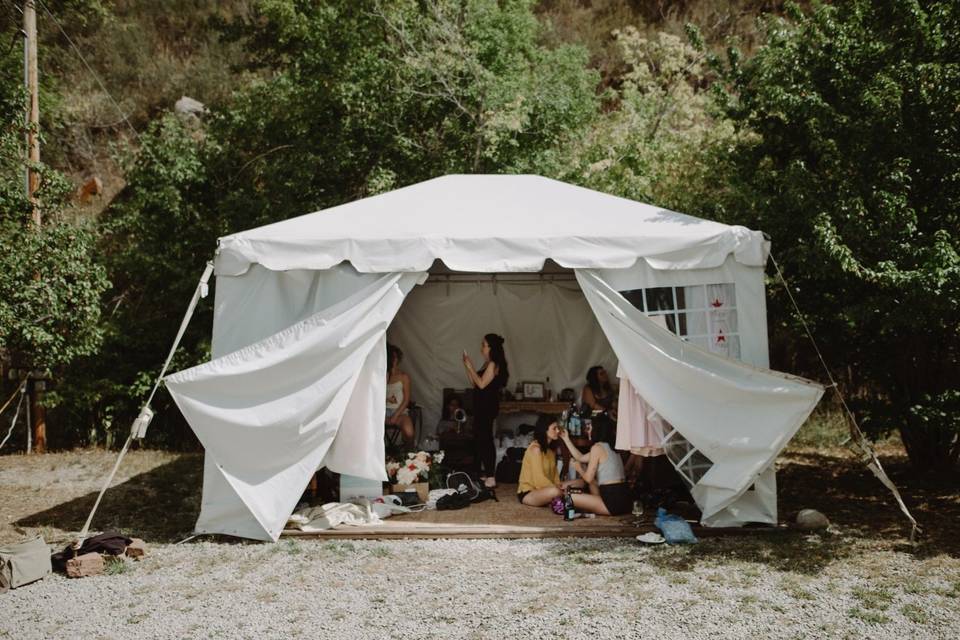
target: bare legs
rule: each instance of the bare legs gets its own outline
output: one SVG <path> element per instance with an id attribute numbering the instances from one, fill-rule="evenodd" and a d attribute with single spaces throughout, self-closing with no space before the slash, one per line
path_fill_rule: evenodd
<path id="1" fill-rule="evenodd" d="M 402 414 L 400 418 L 398 425 L 400 428 L 403 439 L 406 445 L 410 446 L 414 445 L 415 430 L 412 418 L 406 414 Z"/>
<path id="2" fill-rule="evenodd" d="M 591 484 L 591 493 L 572 494 L 572 498 L 576 509 L 585 512 L 609 516 L 610 514 L 605 505 L 602 499 L 599 495 L 599 490 L 595 495 L 593 491 L 595 484 Z"/>
<path id="3" fill-rule="evenodd" d="M 533 490 L 527 493 L 523 498 L 522 503 L 529 506 L 538 507 L 542 507 L 547 505 L 555 498 L 563 495 L 562 491 L 555 486 Z"/>

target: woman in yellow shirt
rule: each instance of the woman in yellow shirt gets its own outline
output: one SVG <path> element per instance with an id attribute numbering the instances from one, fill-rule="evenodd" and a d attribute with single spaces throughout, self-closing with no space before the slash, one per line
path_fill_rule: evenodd
<path id="1" fill-rule="evenodd" d="M 539 507 L 549 505 L 554 498 L 561 496 L 569 483 L 560 481 L 555 452 L 551 449 L 551 445 L 559 439 L 560 431 L 555 416 L 543 414 L 539 417 L 533 433 L 534 440 L 527 448 L 522 461 L 518 487 L 518 500 L 525 505 Z"/>

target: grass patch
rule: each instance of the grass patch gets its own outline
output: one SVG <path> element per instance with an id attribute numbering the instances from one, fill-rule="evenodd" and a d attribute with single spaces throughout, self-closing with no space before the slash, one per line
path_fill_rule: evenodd
<path id="1" fill-rule="evenodd" d="M 890 622 L 890 618 L 877 611 L 871 610 L 865 610 L 858 607 L 855 607 L 849 610 L 849 616 L 863 621 L 869 624 L 876 624 L 878 625 Z"/>
<path id="2" fill-rule="evenodd" d="M 131 570 L 130 566 L 122 557 L 116 556 L 108 556 L 105 561 L 105 566 L 104 571 L 106 575 L 118 575 L 126 573 Z"/>
<path id="3" fill-rule="evenodd" d="M 393 554 L 387 547 L 381 546 L 375 546 L 370 551 L 370 555 L 374 557 L 381 558 L 385 558 L 389 557 Z"/>
<path id="4" fill-rule="evenodd" d="M 873 610 L 884 611 L 889 608 L 893 601 L 893 594 L 888 588 L 882 587 L 873 589 L 856 587 L 852 589 L 853 596 L 857 599 L 862 607 Z"/>
<path id="5" fill-rule="evenodd" d="M 283 543 L 277 543 L 275 546 L 275 552 L 282 552 L 291 555 L 299 555 L 303 553 L 303 548 L 296 540 L 288 540 Z"/>
<path id="6" fill-rule="evenodd" d="M 930 620 L 930 615 L 921 607 L 914 604 L 906 604 L 901 607 L 900 612 L 910 621 L 916 624 L 927 624 Z"/>
<path id="7" fill-rule="evenodd" d="M 842 410 L 831 407 L 822 408 L 818 407 L 810 416 L 791 441 L 791 447 L 831 448 L 841 446 L 849 433 Z"/>
<path id="8" fill-rule="evenodd" d="M 343 558 L 356 553 L 356 546 L 351 542 L 335 542 L 331 541 L 324 544 L 322 548 L 325 551 L 338 557 Z"/>

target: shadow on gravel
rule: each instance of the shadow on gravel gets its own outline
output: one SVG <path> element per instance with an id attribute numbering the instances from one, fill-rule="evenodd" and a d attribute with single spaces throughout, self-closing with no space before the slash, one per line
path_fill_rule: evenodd
<path id="1" fill-rule="evenodd" d="M 552 541 L 549 553 L 569 556 L 570 563 L 593 564 L 632 559 L 664 571 L 687 571 L 700 567 L 722 566 L 732 562 L 763 565 L 774 570 L 816 575 L 834 562 L 882 550 L 908 553 L 919 559 L 943 555 L 960 557 L 960 486 L 956 476 L 916 478 L 904 456 L 883 456 L 882 462 L 923 531 L 915 545 L 908 542 L 910 526 L 886 488 L 877 481 L 869 471 L 844 453 L 804 450 L 789 453 L 781 459 L 778 481 L 780 521 L 792 521 L 800 509 L 813 508 L 822 511 L 836 527 L 829 531 L 813 535 L 795 531 L 768 532 L 753 530 L 710 538 L 704 537 L 695 545 L 672 547 L 661 546 L 638 553 L 640 543 L 627 539 L 612 546 L 610 542 L 579 540 L 575 552 L 571 554 L 568 542 Z"/>
<path id="2" fill-rule="evenodd" d="M 109 488 L 105 493 L 91 527 L 94 530 L 115 530 L 156 543 L 176 542 L 190 534 L 199 514 L 202 484 L 203 455 L 198 453 L 188 453 L 167 464 L 133 477 L 127 481 Z M 98 495 L 94 492 L 20 519 L 13 524 L 23 527 L 49 527 L 66 531 L 80 531 Z"/>

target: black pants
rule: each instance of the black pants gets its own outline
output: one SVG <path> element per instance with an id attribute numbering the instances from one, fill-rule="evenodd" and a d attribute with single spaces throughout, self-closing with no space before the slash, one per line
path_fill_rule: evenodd
<path id="1" fill-rule="evenodd" d="M 479 473 L 491 477 L 495 476 L 496 451 L 493 438 L 493 425 L 495 416 L 478 415 L 474 417 L 473 425 L 474 443 L 474 454 Z"/>

